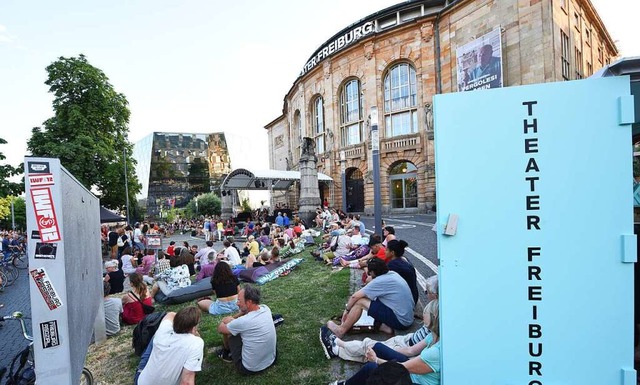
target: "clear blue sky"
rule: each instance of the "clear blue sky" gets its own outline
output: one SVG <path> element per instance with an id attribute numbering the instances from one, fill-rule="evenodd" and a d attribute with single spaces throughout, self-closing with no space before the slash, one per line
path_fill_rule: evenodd
<path id="1" fill-rule="evenodd" d="M 86 55 L 90 63 L 104 71 L 116 89 L 127 96 L 131 108 L 130 139 L 134 142 L 154 131 L 198 132 L 227 131 L 244 137 L 256 156 L 234 161 L 234 167 L 248 167 L 246 160 L 256 169 L 268 167 L 265 125 L 281 113 L 283 99 L 307 59 L 320 44 L 344 27 L 374 12 L 397 3 L 392 0 L 325 0 L 321 2 L 300 0 L 249 1 L 177 0 L 99 1 L 73 0 L 55 1 L 1 0 L 0 5 L 0 136 L 10 143 L 0 147 L 10 164 L 16 165 L 22 161 L 31 129 L 52 115 L 51 98 L 44 83 L 46 76 L 45 67 L 60 56 Z M 592 0 L 624 56 L 640 56 L 640 40 L 634 30 L 640 6 L 637 0 Z"/>

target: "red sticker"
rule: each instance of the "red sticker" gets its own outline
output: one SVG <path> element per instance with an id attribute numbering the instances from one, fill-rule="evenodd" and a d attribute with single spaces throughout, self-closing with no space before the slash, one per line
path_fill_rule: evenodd
<path id="1" fill-rule="evenodd" d="M 31 195 L 37 224 L 40 234 L 42 242 L 54 242 L 61 241 L 61 237 L 53 204 L 51 193 L 49 188 L 39 188 L 35 189 L 31 189 Z"/>
<path id="2" fill-rule="evenodd" d="M 53 175 L 51 174 L 41 174 L 39 175 L 33 175 L 28 176 L 29 182 L 31 187 L 53 185 L 54 183 Z"/>

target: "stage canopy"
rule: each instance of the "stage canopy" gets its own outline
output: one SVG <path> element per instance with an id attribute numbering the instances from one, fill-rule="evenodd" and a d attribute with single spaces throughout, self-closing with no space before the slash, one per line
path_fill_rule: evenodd
<path id="1" fill-rule="evenodd" d="M 287 190 L 295 182 L 300 180 L 300 172 L 288 170 L 251 170 L 240 168 L 234 170 L 224 179 L 220 188 L 222 190 Z M 318 182 L 332 183 L 333 179 L 327 175 L 322 173 L 318 173 Z"/>

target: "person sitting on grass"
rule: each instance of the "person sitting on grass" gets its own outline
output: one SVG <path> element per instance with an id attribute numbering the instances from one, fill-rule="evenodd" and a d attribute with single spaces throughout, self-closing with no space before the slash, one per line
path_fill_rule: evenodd
<path id="1" fill-rule="evenodd" d="M 215 251 L 210 251 L 206 257 L 206 261 L 203 262 L 198 273 L 196 277 L 196 282 L 198 282 L 205 278 L 213 276 L 215 267 L 217 264 L 216 259 L 216 255 Z"/>
<path id="2" fill-rule="evenodd" d="M 188 267 L 185 265 L 180 265 L 177 257 L 175 257 L 170 259 L 170 269 L 164 271 L 156 276 L 156 281 L 151 290 L 151 297 L 154 299 L 159 290 L 165 295 L 169 295 L 173 291 L 179 288 L 190 286 L 191 282 Z"/>
<path id="3" fill-rule="evenodd" d="M 265 370 L 275 363 L 276 357 L 276 345 L 277 341 L 276 332 L 271 311 L 268 306 L 260 304 L 261 296 L 260 291 L 256 286 L 248 285 L 239 292 L 238 299 L 239 315 L 224 317 L 217 330 L 223 336 L 223 348 L 218 351 L 218 356 L 226 362 L 233 362 L 238 372 L 245 375 L 255 374 Z"/>
<path id="4" fill-rule="evenodd" d="M 389 270 L 394 271 L 400 275 L 407 283 L 411 291 L 414 304 L 416 304 L 418 299 L 417 277 L 415 268 L 404 256 L 405 249 L 408 245 L 406 241 L 393 239 L 388 242 L 386 252 L 386 257 L 389 262 L 387 264 Z"/>
<path id="5" fill-rule="evenodd" d="M 136 273 L 141 274 L 145 283 L 152 285 L 154 281 L 152 277 L 152 270 L 154 266 L 155 262 L 155 250 L 149 249 L 146 254 L 142 259 L 142 263 L 136 269 Z"/>
<path id="6" fill-rule="evenodd" d="M 111 289 L 109 282 L 103 281 L 103 285 L 104 301 L 103 301 L 105 317 L 105 326 L 107 338 L 120 332 L 120 315 L 123 311 L 122 302 L 119 298 L 112 298 L 108 297 Z"/>
<path id="7" fill-rule="evenodd" d="M 374 234 L 370 237 L 368 246 L 370 250 L 368 254 L 358 259 L 351 261 L 349 261 L 344 258 L 340 258 L 340 263 L 343 267 L 358 268 L 365 268 L 369 260 L 373 258 L 377 258 L 383 260 L 385 263 L 388 262 L 386 255 L 386 248 L 382 244 L 382 240 L 380 236 L 376 234 Z"/>
<path id="8" fill-rule="evenodd" d="M 131 325 L 138 324 L 145 316 L 142 305 L 142 303 L 148 305 L 152 305 L 152 298 L 148 293 L 147 286 L 140 274 L 134 273 L 129 276 L 129 278 L 132 290 L 123 297 L 122 298 L 123 314 L 122 318 L 124 323 Z"/>
<path id="9" fill-rule="evenodd" d="M 195 385 L 196 372 L 201 371 L 204 349 L 204 342 L 197 331 L 201 316 L 201 312 L 195 307 L 191 306 L 182 309 L 176 313 L 172 312 L 167 313 L 161 322 L 152 340 L 148 345 L 140 361 L 134 380 L 134 385 L 171 385 L 175 384 L 186 385 Z"/>
<path id="10" fill-rule="evenodd" d="M 341 385 L 367 384 L 369 378 L 375 369 L 379 366 L 391 360 L 399 361 L 411 374 L 411 380 L 413 384 L 419 384 L 436 385 L 440 384 L 440 340 L 438 300 L 433 300 L 425 308 L 425 322 L 428 326 L 431 332 L 425 340 L 425 347 L 420 353 L 420 355 L 409 359 L 405 356 L 398 353 L 381 344 L 382 348 L 378 354 L 373 348 L 367 351 L 366 357 L 369 362 L 360 369 L 356 374 L 346 381 L 336 381 L 331 384 Z"/>
<path id="11" fill-rule="evenodd" d="M 384 341 L 378 341 L 367 337 L 362 340 L 357 340 L 345 341 L 337 337 L 325 326 L 320 327 L 320 339 L 325 355 L 329 359 L 337 357 L 342 359 L 361 363 L 366 362 L 366 352 L 377 344 L 380 343 L 408 357 L 412 357 L 420 353 L 426 345 L 420 344 L 431 332 L 428 327 L 428 321 L 426 317 L 428 313 L 425 307 L 423 314 L 424 323 L 416 332 L 395 336 Z M 426 281 L 426 288 L 425 292 L 428 303 L 438 298 L 438 277 L 435 275 L 430 277 Z"/>
<path id="12" fill-rule="evenodd" d="M 131 274 L 136 273 L 137 262 L 135 258 L 131 254 L 131 248 L 127 246 L 123 249 L 121 257 L 122 269 L 125 274 Z"/>
<path id="13" fill-rule="evenodd" d="M 269 251 L 267 249 L 263 249 L 257 257 L 255 257 L 251 254 L 250 253 L 247 257 L 245 264 L 246 269 L 259 267 L 264 266 L 269 263 L 270 255 Z"/>
<path id="14" fill-rule="evenodd" d="M 226 239 L 223 243 L 225 249 L 221 253 L 222 257 L 219 256 L 219 258 L 227 263 L 232 267 L 234 267 L 243 264 L 237 249 L 230 240 Z"/>
<path id="15" fill-rule="evenodd" d="M 114 294 L 122 292 L 124 289 L 124 283 L 125 277 L 124 272 L 120 269 L 118 269 L 118 261 L 114 259 L 105 262 L 104 265 L 106 272 L 104 279 L 103 277 L 104 282 L 109 282 L 111 288 L 109 294 Z"/>
<path id="16" fill-rule="evenodd" d="M 407 284 L 399 274 L 389 270 L 386 264 L 380 258 L 373 258 L 368 261 L 368 274 L 371 278 L 370 282 L 351 296 L 346 305 L 342 318 L 342 324 L 338 325 L 332 321 L 327 322 L 327 326 L 337 337 L 342 338 L 360 318 L 364 309 L 375 321 L 375 326 L 381 331 L 392 335 L 395 329 L 406 330 L 413 324 L 413 311 L 414 305 L 410 290 Z"/>
<path id="17" fill-rule="evenodd" d="M 197 302 L 198 307 L 203 311 L 207 311 L 213 315 L 218 315 L 234 313 L 238 311 L 238 292 L 240 291 L 239 280 L 232 272 L 228 264 L 224 263 L 216 263 L 214 273 L 211 279 L 211 286 L 217 298 L 215 302 L 209 299 L 202 299 Z"/>

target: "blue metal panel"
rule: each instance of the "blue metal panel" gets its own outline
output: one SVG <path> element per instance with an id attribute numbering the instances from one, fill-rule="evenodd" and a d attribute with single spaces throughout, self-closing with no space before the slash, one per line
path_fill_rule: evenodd
<path id="1" fill-rule="evenodd" d="M 450 213 L 458 214 L 457 231 L 453 237 L 438 233 L 440 267 L 443 385 L 562 384 L 596 385 L 621 383 L 621 369 L 633 367 L 633 264 L 623 263 L 621 236 L 633 233 L 633 197 L 629 188 L 632 179 L 631 126 L 620 126 L 619 98 L 629 95 L 629 77 L 615 77 L 442 95 L 434 97 L 438 223 L 445 223 Z"/>

